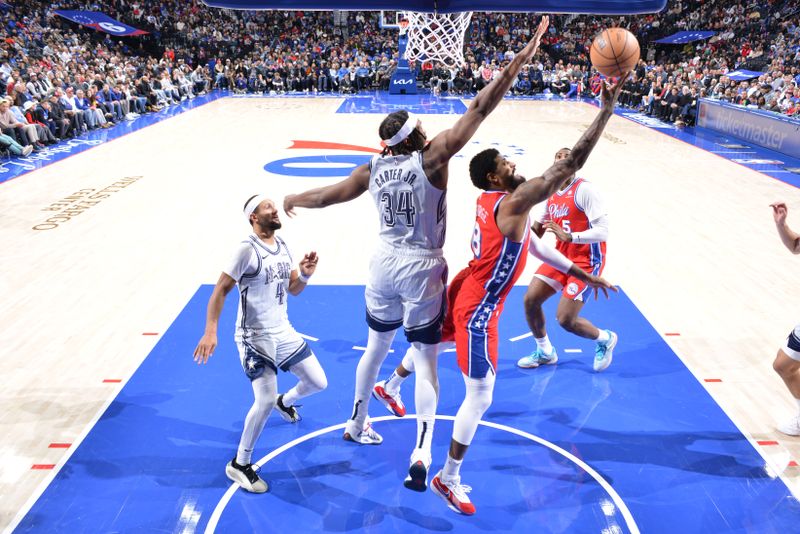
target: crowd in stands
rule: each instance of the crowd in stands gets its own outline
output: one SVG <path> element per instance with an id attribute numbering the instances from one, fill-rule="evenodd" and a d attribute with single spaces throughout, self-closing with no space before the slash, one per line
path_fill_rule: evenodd
<path id="1" fill-rule="evenodd" d="M 0 147 L 23 156 L 46 145 L 159 110 L 216 88 L 241 93 L 331 92 L 348 93 L 386 89 L 397 64 L 397 30 L 381 29 L 377 12 L 232 11 L 209 8 L 197 0 L 114 0 L 41 2 L 33 0 L 19 0 L 0 9 L 4 32 L 0 53 Z M 620 104 L 676 124 L 693 122 L 698 97 L 709 97 L 789 115 L 800 115 L 800 7 L 795 0 L 672 0 L 661 14 L 629 17 L 561 16 L 551 19 L 551 29 L 543 40 L 542 51 L 521 73 L 511 92 L 520 96 L 547 92 L 557 97 L 597 95 L 602 79 L 589 65 L 588 49 L 593 37 L 604 27 L 622 25 L 638 36 L 644 56 L 624 89 Z M 413 63 L 419 84 L 438 94 L 473 95 L 498 75 L 528 39 L 539 17 L 531 14 L 475 13 L 465 39 L 465 62 L 461 65 Z M 67 21 L 52 13 L 58 8 L 100 10 L 121 21 L 151 33 L 145 37 L 117 38 Z M 654 40 L 678 30 L 717 30 L 715 37 L 686 45 L 654 45 Z M 765 72 L 759 78 L 734 82 L 726 75 L 737 68 Z"/>

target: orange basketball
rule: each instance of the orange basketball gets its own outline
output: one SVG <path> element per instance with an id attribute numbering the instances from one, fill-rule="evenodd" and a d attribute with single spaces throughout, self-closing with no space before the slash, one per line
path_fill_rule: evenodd
<path id="1" fill-rule="evenodd" d="M 599 72 L 607 77 L 618 77 L 632 70 L 636 65 L 640 57 L 640 46 L 635 36 L 627 30 L 622 28 L 608 28 L 596 36 L 592 43 L 590 50 L 590 59 L 592 64 Z"/>

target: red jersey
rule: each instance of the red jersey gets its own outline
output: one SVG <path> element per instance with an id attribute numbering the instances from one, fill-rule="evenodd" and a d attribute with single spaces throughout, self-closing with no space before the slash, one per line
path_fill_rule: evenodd
<path id="1" fill-rule="evenodd" d="M 560 226 L 566 233 L 581 232 L 591 228 L 591 220 L 597 220 L 587 213 L 583 204 L 588 204 L 589 199 L 585 193 L 586 186 L 581 187 L 586 181 L 581 178 L 576 178 L 564 191 L 557 191 L 547 200 L 545 220 L 549 220 Z M 606 243 L 578 244 L 557 240 L 556 249 L 574 262 L 580 265 L 588 264 L 594 266 L 602 263 L 606 254 Z"/>
<path id="2" fill-rule="evenodd" d="M 468 266 L 472 280 L 483 287 L 490 299 L 496 302 L 504 300 L 508 293 L 522 273 L 526 265 L 530 235 L 528 224 L 522 242 L 516 242 L 503 235 L 497 225 L 495 217 L 500 202 L 509 193 L 502 191 L 485 191 L 478 197 L 476 209 L 476 219 L 471 246 L 474 256 Z"/>

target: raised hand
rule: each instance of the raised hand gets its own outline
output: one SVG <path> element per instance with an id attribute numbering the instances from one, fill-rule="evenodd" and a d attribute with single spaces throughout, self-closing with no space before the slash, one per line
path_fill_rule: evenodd
<path id="1" fill-rule="evenodd" d="M 542 18 L 538 26 L 533 39 L 536 47 L 538 48 L 539 45 L 543 36 L 546 32 L 548 28 L 549 24 L 549 16 L 544 15 Z"/>
<path id="2" fill-rule="evenodd" d="M 773 214 L 774 220 L 777 225 L 782 226 L 786 223 L 788 212 L 788 208 L 784 202 L 776 202 L 770 205 L 773 209 Z"/>
<path id="3" fill-rule="evenodd" d="M 318 254 L 314 251 L 312 251 L 307 254 L 304 257 L 300 262 L 300 271 L 304 276 L 309 277 L 314 273 L 318 262 Z"/>
<path id="4" fill-rule="evenodd" d="M 626 73 L 617 80 L 615 84 L 609 85 L 607 81 L 603 82 L 601 89 L 601 100 L 604 108 L 613 108 L 622 90 L 623 86 L 630 76 L 630 72 Z"/>

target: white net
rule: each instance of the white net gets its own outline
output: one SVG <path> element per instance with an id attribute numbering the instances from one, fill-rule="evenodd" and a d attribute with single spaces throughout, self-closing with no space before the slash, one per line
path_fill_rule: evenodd
<path id="1" fill-rule="evenodd" d="M 409 22 L 406 32 L 408 40 L 405 56 L 407 60 L 442 62 L 449 66 L 455 66 L 460 67 L 464 61 L 463 51 L 465 34 L 471 20 L 472 12 L 464 12 L 444 14 L 409 12 L 402 13 Z"/>

